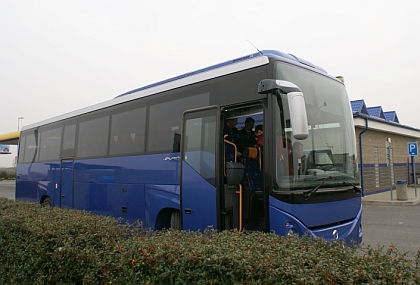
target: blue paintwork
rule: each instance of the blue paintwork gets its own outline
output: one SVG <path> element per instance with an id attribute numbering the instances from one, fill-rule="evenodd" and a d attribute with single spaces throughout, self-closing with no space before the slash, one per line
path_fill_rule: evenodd
<path id="1" fill-rule="evenodd" d="M 17 170 L 16 193 L 16 199 L 40 203 L 43 196 L 49 196 L 53 202 L 53 206 L 60 207 L 60 193 L 65 194 L 62 207 L 71 207 L 73 201 L 74 209 L 84 209 L 100 215 L 108 215 L 116 217 L 123 217 L 125 221 L 133 222 L 138 219 L 147 227 L 154 228 L 158 212 L 166 208 L 179 209 L 179 157 L 179 153 L 149 155 L 78 160 L 74 160 L 74 201 L 65 200 L 71 198 L 71 185 L 60 185 L 60 163 L 47 163 L 19 164 Z M 63 177 L 64 181 L 70 182 L 71 172 L 71 162 L 63 161 L 64 170 Z M 121 207 L 126 207 L 127 211 L 123 212 Z"/>
<path id="2" fill-rule="evenodd" d="M 145 224 L 154 229 L 157 218 L 160 211 L 164 209 L 179 209 L 180 201 L 180 189 L 179 185 L 149 185 L 145 187 Z"/>
<path id="3" fill-rule="evenodd" d="M 58 193 L 56 197 L 56 190 L 55 186 L 59 181 L 59 163 L 37 163 L 33 164 L 18 164 L 17 171 L 17 177 L 21 177 L 16 180 L 16 199 L 19 200 L 35 202 L 41 202 L 42 197 L 49 196 L 53 202 L 53 203 L 59 200 Z"/>
<path id="4" fill-rule="evenodd" d="M 183 228 L 193 230 L 204 230 L 207 228 L 217 228 L 216 197 L 216 188 L 208 182 L 202 177 L 183 160 L 182 195 L 182 206 Z M 185 214 L 184 210 L 188 208 L 192 210 L 191 214 Z"/>
<path id="5" fill-rule="evenodd" d="M 74 209 L 86 209 L 96 214 L 120 217 L 129 222 L 140 220 L 144 226 L 154 229 L 158 215 L 164 209 L 180 209 L 180 186 L 178 153 L 167 154 L 106 158 L 74 161 Z M 281 235 L 285 235 L 292 229 L 301 235 L 307 232 L 309 228 L 321 225 L 326 225 L 339 221 L 351 221 L 333 228 L 324 228 L 313 230 L 311 234 L 322 237 L 328 240 L 332 238 L 332 230 L 338 229 L 340 239 L 361 241 L 361 235 L 358 231 L 360 223 L 361 207 L 360 198 L 325 203 L 309 204 L 290 204 L 282 202 L 270 197 L 269 202 L 270 229 Z M 193 230 L 204 229 L 209 226 L 216 228 L 217 215 L 216 210 L 216 189 L 185 162 L 183 168 L 183 210 L 190 207 L 192 214 L 183 214 L 183 228 Z M 36 163 L 31 165 L 19 163 L 17 171 L 18 175 L 16 196 L 18 200 L 40 202 L 43 196 L 49 196 L 53 202 L 54 206 L 60 207 L 60 163 Z M 64 161 L 65 170 L 63 178 L 69 181 L 71 161 Z M 127 211 L 123 212 L 122 207 L 126 207 Z M 288 221 L 289 227 L 285 226 Z"/>
<path id="6" fill-rule="evenodd" d="M 333 227 L 327 227 L 319 229 L 313 230 L 311 231 L 315 236 L 324 238 L 325 240 L 330 241 L 334 240 L 333 233 L 335 229 L 338 233 L 338 240 L 344 240 L 348 244 L 353 244 L 351 243 L 359 244 L 362 242 L 363 234 L 361 230 L 362 216 L 362 206 L 360 206 L 360 209 L 356 217 L 352 220 L 346 223 L 340 224 Z"/>
<path id="7" fill-rule="evenodd" d="M 270 196 L 269 200 L 269 204 L 276 208 L 280 209 L 292 215 L 302 222 L 305 226 L 309 228 L 321 225 L 331 224 L 337 221 L 342 221 L 351 219 L 357 216 L 361 206 L 361 197 L 356 198 L 331 202 L 308 204 L 290 204 L 277 200 Z"/>
<path id="8" fill-rule="evenodd" d="M 362 210 L 360 198 L 331 202 L 312 204 L 290 204 L 279 201 L 270 196 L 269 199 L 269 205 L 270 229 L 280 235 L 286 235 L 290 230 L 294 233 L 301 235 L 308 233 L 315 236 L 324 238 L 327 240 L 333 240 L 332 232 L 337 229 L 339 233 L 339 239 L 343 239 L 347 242 L 355 241 L 360 243 L 362 238 L 362 234 L 359 230 L 361 221 L 361 212 Z M 327 226 L 338 221 L 347 221 L 341 225 Z M 311 231 L 309 228 L 316 227 L 319 225 L 327 225 L 326 227 L 316 229 Z"/>
<path id="9" fill-rule="evenodd" d="M 62 170 L 61 171 L 61 184 L 58 186 L 62 188 L 56 191 L 59 192 L 54 198 L 54 205 L 57 205 L 63 208 L 73 208 L 73 160 L 66 160 L 61 162 L 61 166 Z"/>

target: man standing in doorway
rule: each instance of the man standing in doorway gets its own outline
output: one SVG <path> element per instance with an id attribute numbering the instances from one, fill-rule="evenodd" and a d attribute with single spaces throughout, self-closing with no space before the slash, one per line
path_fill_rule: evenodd
<path id="1" fill-rule="evenodd" d="M 245 148 L 246 147 L 255 147 L 257 142 L 256 141 L 256 136 L 254 131 L 253 130 L 255 122 L 255 120 L 251 117 L 247 117 L 245 121 L 245 125 L 244 128 L 238 131 L 238 140 L 237 144 L 238 150 L 242 154 Z"/>
<path id="2" fill-rule="evenodd" d="M 235 143 L 236 133 L 237 135 L 238 131 L 236 127 L 238 119 L 239 118 L 228 118 L 227 120 L 226 118 L 224 129 L 224 136 L 227 135 L 228 135 L 227 139 L 232 142 Z"/>

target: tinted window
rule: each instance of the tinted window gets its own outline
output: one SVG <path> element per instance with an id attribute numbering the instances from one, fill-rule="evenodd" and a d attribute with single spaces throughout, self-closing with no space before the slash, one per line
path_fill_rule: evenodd
<path id="1" fill-rule="evenodd" d="M 26 140 L 26 135 L 21 135 L 19 141 L 18 159 L 19 164 L 24 162 L 25 144 Z"/>
<path id="2" fill-rule="evenodd" d="M 181 130 L 180 126 L 182 114 L 185 110 L 192 109 L 209 105 L 209 93 L 205 93 L 175 100 L 167 101 L 160 103 L 154 104 L 150 106 L 148 138 L 148 147 L 147 152 L 171 152 L 178 151 L 178 145 L 179 135 Z"/>
<path id="3" fill-rule="evenodd" d="M 216 122 L 217 118 L 214 116 L 207 116 L 200 118 L 195 118 L 187 119 L 185 123 L 185 133 L 186 139 L 184 140 L 185 156 L 185 161 L 204 178 L 213 185 L 215 185 L 215 163 L 216 141 Z"/>
<path id="4" fill-rule="evenodd" d="M 85 157 L 93 157 L 104 156 L 107 154 L 108 140 L 109 116 L 105 116 L 97 118 L 99 117 L 86 120 L 79 123 L 79 128 L 77 150 L 77 156 L 82 158 Z"/>
<path id="5" fill-rule="evenodd" d="M 39 161 L 49 161 L 58 160 L 60 157 L 61 138 L 62 128 L 60 127 L 50 129 L 41 129 L 40 132 L 41 142 L 40 140 Z"/>
<path id="6" fill-rule="evenodd" d="M 62 157 L 67 157 L 76 155 L 75 154 L 75 147 L 76 129 L 76 125 L 75 123 L 70 125 L 64 126 L 63 140 L 62 151 Z"/>
<path id="7" fill-rule="evenodd" d="M 38 138 L 38 132 L 39 131 L 35 130 L 27 133 L 26 137 L 24 155 L 23 162 L 28 163 L 34 162 L 37 154 L 38 144 L 37 146 Z"/>
<path id="8" fill-rule="evenodd" d="M 139 153 L 144 153 L 144 137 L 145 133 L 146 111 L 146 107 L 137 109 L 119 112 L 112 115 L 111 122 L 110 149 L 110 154 L 115 155 Z"/>

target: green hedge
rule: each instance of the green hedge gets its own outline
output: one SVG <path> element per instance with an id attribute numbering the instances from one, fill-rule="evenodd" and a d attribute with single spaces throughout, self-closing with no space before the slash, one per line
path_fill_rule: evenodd
<path id="1" fill-rule="evenodd" d="M 11 171 L 0 171 L 0 180 L 8 180 L 15 179 L 15 172 Z"/>
<path id="2" fill-rule="evenodd" d="M 348 247 L 339 242 L 327 243 L 321 239 L 289 237 L 281 237 L 273 234 L 255 233 L 244 233 L 233 231 L 217 232 L 211 231 L 203 233 L 167 230 L 159 232 L 153 232 L 142 229 L 140 225 L 126 225 L 113 218 L 97 216 L 81 211 L 44 207 L 34 204 L 15 201 L 0 198 L 0 284 L 420 284 L 419 263 L 419 252 L 414 260 L 400 253 L 394 248 Z"/>

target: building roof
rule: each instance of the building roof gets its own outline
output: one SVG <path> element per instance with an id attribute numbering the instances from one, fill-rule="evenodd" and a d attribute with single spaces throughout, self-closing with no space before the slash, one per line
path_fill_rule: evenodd
<path id="1" fill-rule="evenodd" d="M 356 121 L 360 123 L 358 120 L 360 118 L 364 120 L 367 119 L 373 122 L 377 125 L 378 122 L 381 126 L 381 130 L 393 129 L 408 132 L 414 133 L 418 136 L 419 129 L 405 125 L 402 125 L 399 121 L 396 111 L 386 111 L 384 112 L 381 106 L 367 107 L 363 99 L 356 100 L 350 101 L 351 106 L 353 114 L 353 118 L 355 121 L 355 125 L 358 126 Z"/>
<path id="2" fill-rule="evenodd" d="M 395 124 L 400 124 L 396 111 L 386 111 L 384 112 L 381 106 L 366 107 L 365 101 L 362 99 L 358 99 L 360 100 L 356 100 L 350 101 L 352 110 L 354 116 L 356 115 L 360 115 L 373 118 L 376 119 L 385 120 L 386 122 L 397 123 Z"/>
<path id="3" fill-rule="evenodd" d="M 369 115 L 367 110 L 366 105 L 363 99 L 359 99 L 361 100 L 356 100 L 350 101 L 353 114 L 355 113 L 359 113 Z"/>
<path id="4" fill-rule="evenodd" d="M 395 111 L 386 111 L 388 112 L 384 112 L 385 119 L 388 121 L 392 122 L 399 123 L 399 120 L 397 115 Z"/>
<path id="5" fill-rule="evenodd" d="M 381 106 L 376 106 L 372 107 L 368 107 L 367 110 L 369 115 L 375 117 L 386 120 L 383 110 Z"/>

